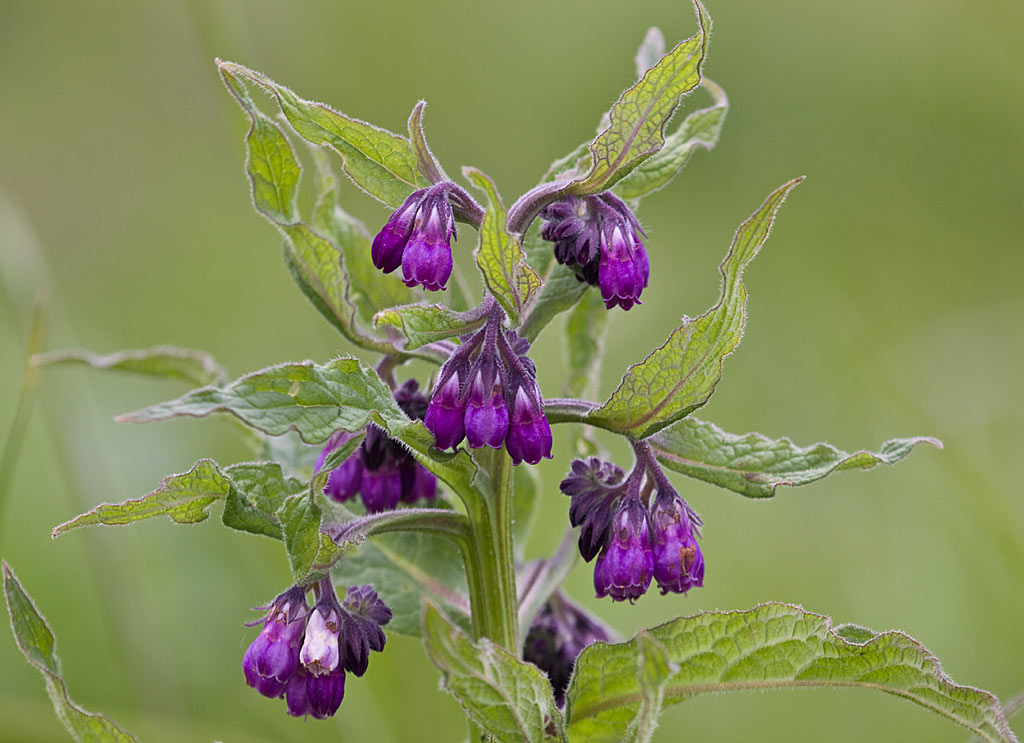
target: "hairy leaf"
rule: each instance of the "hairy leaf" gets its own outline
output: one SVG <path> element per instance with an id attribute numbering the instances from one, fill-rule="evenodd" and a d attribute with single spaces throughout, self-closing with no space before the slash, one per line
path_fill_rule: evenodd
<path id="1" fill-rule="evenodd" d="M 588 420 L 596 425 L 640 439 L 645 438 L 685 416 L 708 401 L 722 375 L 724 358 L 734 350 L 740 341 L 746 318 L 746 289 L 742 281 L 742 274 L 766 240 L 778 209 L 791 189 L 801 182 L 801 177 L 788 182 L 773 192 L 753 215 L 738 228 L 728 255 L 719 267 L 724 279 L 721 299 L 714 307 L 696 319 L 684 318 L 683 324 L 671 334 L 667 341 L 641 362 L 630 367 L 616 390 L 604 405 L 588 415 Z"/>
<path id="2" fill-rule="evenodd" d="M 528 306 L 541 286 L 541 279 L 526 261 L 526 256 L 517 238 L 506 230 L 506 212 L 493 181 L 479 170 L 467 167 L 462 172 L 487 194 L 489 202 L 480 231 L 480 244 L 476 254 L 476 261 L 490 292 L 506 312 L 513 327 L 520 325 L 523 310 Z"/>
<path id="3" fill-rule="evenodd" d="M 224 523 L 229 527 L 280 539 L 280 528 L 274 513 L 287 496 L 305 489 L 304 483 L 284 476 L 279 464 L 272 462 L 234 464 L 222 470 L 212 459 L 199 460 L 188 472 L 165 477 L 157 489 L 139 499 L 128 500 L 118 504 L 103 504 L 55 528 L 51 534 L 55 538 L 75 528 L 97 525 L 125 525 L 165 515 L 180 525 L 200 523 L 209 517 L 211 505 L 220 500 L 225 500 Z"/>
<path id="4" fill-rule="evenodd" d="M 166 346 L 156 346 L 148 349 L 128 350 L 106 355 L 99 355 L 84 349 L 59 350 L 35 355 L 32 359 L 33 365 L 40 366 L 60 364 L 83 364 L 97 369 L 121 371 L 145 375 L 170 378 L 182 381 L 194 386 L 202 386 L 222 383 L 227 377 L 227 372 L 208 354 L 202 351 Z"/>
<path id="5" fill-rule="evenodd" d="M 990 743 L 1016 741 L 1003 716 L 997 699 L 984 691 L 955 684 L 942 670 L 937 658 L 915 640 L 898 631 L 876 633 L 857 627 L 845 626 L 833 629 L 830 619 L 790 605 L 770 603 L 743 612 L 708 612 L 675 620 L 647 631 L 650 638 L 665 649 L 668 660 L 679 668 L 670 675 L 663 693 L 665 703 L 677 703 L 697 694 L 810 686 L 855 687 L 878 689 L 915 702 L 969 728 Z M 567 695 L 566 718 L 571 739 L 592 743 L 620 741 L 646 698 L 635 671 L 643 640 L 637 638 L 619 646 L 599 643 L 585 649 L 580 656 Z"/>
<path id="6" fill-rule="evenodd" d="M 594 139 L 590 146 L 593 161 L 589 173 L 569 185 L 568 192 L 577 195 L 594 194 L 609 188 L 624 177 L 642 161 L 660 150 L 665 143 L 664 130 L 681 97 L 693 89 L 700 81 L 700 68 L 705 56 L 711 21 L 702 4 L 694 0 L 700 29 L 696 35 L 679 43 L 655 65 L 646 71 L 641 79 L 624 93 L 608 113 L 610 125 Z"/>
<path id="7" fill-rule="evenodd" d="M 420 303 L 389 308 L 378 312 L 374 319 L 375 326 L 391 326 L 398 329 L 408 339 L 404 346 L 406 350 L 416 349 L 426 344 L 462 335 L 477 329 L 485 322 L 486 316 L 473 313 L 461 313 L 439 304 L 428 305 Z"/>
<path id="8" fill-rule="evenodd" d="M 397 208 L 413 191 L 431 185 L 418 169 L 416 155 L 408 139 L 363 121 L 345 115 L 324 104 L 302 99 L 289 89 L 280 85 L 258 72 L 238 64 L 217 60 L 220 71 L 224 79 L 241 77 L 262 87 L 275 98 L 283 114 L 297 133 L 311 143 L 331 147 L 342 159 L 344 171 L 357 186 L 392 208 Z"/>
<path id="9" fill-rule="evenodd" d="M 646 631 L 640 631 L 635 639 L 637 668 L 636 673 L 637 686 L 640 697 L 636 717 L 629 723 L 623 740 L 627 743 L 649 743 L 657 726 L 664 698 L 665 687 L 671 675 L 680 669 L 670 662 L 667 651 Z"/>
<path id="10" fill-rule="evenodd" d="M 679 173 L 697 149 L 711 150 L 718 142 L 728 109 L 729 103 L 723 89 L 705 77 L 700 83 L 712 96 L 715 105 L 690 113 L 675 131 L 666 138 L 664 146 L 660 150 L 644 161 L 614 187 L 614 192 L 624 199 L 637 199 L 663 187 Z"/>
<path id="11" fill-rule="evenodd" d="M 216 413 L 230 413 L 248 425 L 275 437 L 294 430 L 308 443 L 323 443 L 336 429 L 357 432 L 373 420 L 392 436 L 405 442 L 419 461 L 459 493 L 471 489 L 477 468 L 465 450 L 451 455 L 432 448 L 433 438 L 422 422 L 409 420 L 397 405 L 391 391 L 375 372 L 357 359 L 342 357 L 321 366 L 310 361 L 278 365 L 244 376 L 223 387 L 195 390 L 176 399 L 121 416 L 118 420 L 130 422 L 149 422 L 181 416 L 203 417 Z"/>
<path id="12" fill-rule="evenodd" d="M 877 452 L 862 450 L 851 453 L 842 451 L 827 443 L 819 443 L 805 447 L 797 447 L 789 438 L 771 439 L 759 433 L 737 435 L 728 433 L 713 424 L 693 418 L 686 418 L 655 434 L 648 441 L 660 463 L 675 471 L 755 498 L 774 496 L 777 486 L 798 486 L 819 480 L 835 472 L 850 469 L 869 469 L 879 464 L 894 464 L 904 458 L 919 444 L 926 443 L 941 449 L 941 441 L 930 437 L 919 437 L 890 440 L 882 444 Z"/>
<path id="13" fill-rule="evenodd" d="M 435 184 L 444 181 L 450 181 L 443 168 L 428 146 L 422 127 L 423 113 L 427 105 L 426 101 L 421 100 L 414 106 L 408 122 L 409 139 L 417 160 L 417 164 L 420 174 L 430 183 Z"/>
<path id="14" fill-rule="evenodd" d="M 504 649 L 485 638 L 476 642 L 428 602 L 423 611 L 423 635 L 428 656 L 442 673 L 442 684 L 459 702 L 474 721 L 487 733 L 503 743 L 522 742 L 565 741 L 562 716 L 555 703 L 548 677 L 535 666 L 521 661 Z"/>
<path id="15" fill-rule="evenodd" d="M 28 662 L 42 674 L 56 714 L 75 741 L 94 743 L 137 743 L 136 737 L 119 727 L 114 721 L 102 714 L 89 712 L 72 702 L 61 674 L 60 661 L 56 651 L 56 639 L 48 624 L 20 583 L 8 564 L 3 561 L 2 566 L 4 594 L 16 643 Z"/>
<path id="16" fill-rule="evenodd" d="M 309 585 L 325 576 L 330 569 L 358 540 L 337 542 L 321 531 L 322 511 L 308 491 L 288 497 L 275 514 L 280 521 L 283 540 L 294 582 L 298 585 Z"/>

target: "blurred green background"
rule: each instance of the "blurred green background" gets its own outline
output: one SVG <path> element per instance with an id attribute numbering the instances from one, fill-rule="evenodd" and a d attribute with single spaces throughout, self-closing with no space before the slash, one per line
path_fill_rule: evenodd
<path id="1" fill-rule="evenodd" d="M 589 566 L 576 569 L 568 589 L 625 633 L 679 614 L 782 600 L 878 629 L 903 628 L 936 653 L 954 679 L 1009 697 L 1024 687 L 1024 410 L 1021 391 L 1024 249 L 1024 6 L 1017 0 L 964 3 L 951 0 L 710 2 L 715 29 L 705 73 L 727 90 L 733 105 L 717 150 L 698 153 L 679 179 L 643 204 L 654 276 L 642 307 L 614 314 L 600 393 L 610 392 L 623 368 L 665 338 L 681 314 L 700 314 L 717 299 L 719 263 L 738 224 L 782 181 L 799 174 L 810 176 L 785 205 L 767 247 L 749 271 L 750 316 L 744 343 L 726 365 L 726 378 L 701 415 L 736 433 L 754 430 L 856 450 L 895 436 L 930 434 L 944 439 L 945 451 L 922 448 L 896 468 L 845 474 L 759 502 L 679 478 L 680 489 L 705 518 L 706 587 L 685 597 L 648 595 L 634 607 L 594 601 Z M 212 60 L 217 56 L 253 66 L 304 95 L 400 132 L 416 99 L 429 100 L 425 129 L 448 172 L 470 163 L 495 176 L 508 202 L 535 182 L 551 160 L 592 135 L 599 116 L 633 80 L 633 53 L 649 25 L 660 25 L 671 43 L 694 33 L 695 19 L 684 2 L 389 3 L 232 1 L 84 3 L 3 0 L 0 4 L 0 272 L 0 426 L 14 415 L 33 293 L 50 291 L 49 349 L 74 345 L 104 351 L 166 343 L 208 349 L 236 375 L 285 359 L 325 359 L 348 350 L 298 293 L 283 268 L 276 232 L 251 209 L 243 168 L 244 117 L 219 83 Z M 343 708 L 332 722 L 296 721 L 243 684 L 239 661 L 254 633 L 240 624 L 289 582 L 281 545 L 205 524 L 185 529 L 163 521 L 49 538 L 50 527 L 97 503 L 139 496 L 206 455 L 225 463 L 248 456 L 223 420 L 185 420 L 140 429 L 112 423 L 113 415 L 181 393 L 179 385 L 68 368 L 45 371 L 19 460 L 0 510 L 0 548 L 57 632 L 70 692 L 85 707 L 107 712 L 144 741 L 456 741 L 466 734 L 462 716 L 416 642 L 393 636 L 364 679 L 350 679 Z M 964 730 L 907 702 L 869 691 L 804 691 L 700 698 L 669 709 L 655 740 L 964 741 Z M 0 740 L 65 741 L 37 673 L 21 659 L 9 635 L 0 638 Z M 556 489 L 569 461 L 556 428 L 556 459 L 541 466 L 548 490 L 531 555 L 550 551 L 565 523 L 567 502 Z M 558 322 L 534 351 L 545 389 L 558 388 L 563 372 Z M 352 187 L 346 205 L 375 231 L 388 214 Z M 706 104 L 697 91 L 682 110 Z"/>

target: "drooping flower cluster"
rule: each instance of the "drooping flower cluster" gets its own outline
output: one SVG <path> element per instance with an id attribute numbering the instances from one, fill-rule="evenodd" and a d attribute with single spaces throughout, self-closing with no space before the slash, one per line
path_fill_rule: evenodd
<path id="1" fill-rule="evenodd" d="M 554 253 L 557 261 L 573 269 L 580 280 L 599 287 L 606 307 L 610 309 L 617 305 L 626 310 L 639 303 L 642 290 L 648 285 L 650 272 L 648 255 L 640 236 L 645 233 L 625 202 L 607 190 L 599 195 L 582 197 L 568 196 L 547 206 L 539 215 L 545 220 L 540 232 L 543 238 L 554 243 Z"/>
<path id="2" fill-rule="evenodd" d="M 306 603 L 306 588 L 292 587 L 277 597 L 268 608 L 263 629 L 246 651 L 242 665 L 247 684 L 263 695 L 272 698 L 285 697 L 289 714 L 297 717 L 311 715 L 319 720 L 335 715 L 343 698 L 346 671 L 361 677 L 367 669 L 369 650 L 382 651 L 387 641 L 381 627 L 391 620 L 391 612 L 369 585 L 349 588 L 343 602 L 339 602 L 329 579 L 319 583 L 320 598 L 311 610 Z"/>
<path id="3" fill-rule="evenodd" d="M 571 525 L 580 526 L 579 547 L 581 554 L 588 562 L 596 556 L 594 584 L 598 598 L 608 595 L 615 601 L 627 600 L 634 601 L 646 592 L 653 577 L 664 594 L 670 592 L 682 593 L 703 585 L 704 559 L 698 544 L 700 518 L 678 494 L 655 463 L 639 463 L 627 478 L 621 468 L 597 458 L 586 460 L 573 460 L 571 473 L 560 484 L 561 491 L 571 498 L 569 513 Z M 645 504 L 639 493 L 646 474 L 657 490 L 653 501 Z"/>
<path id="4" fill-rule="evenodd" d="M 543 402 L 535 377 L 535 367 L 526 354 L 530 344 L 514 332 L 501 328 L 502 316 L 499 310 L 490 316 L 484 327 L 463 341 L 440 370 L 425 417 L 425 424 L 434 436 L 438 449 L 454 448 L 465 438 L 472 449 L 487 446 L 497 449 L 504 445 L 514 464 L 525 462 L 536 465 L 543 457 L 551 458 L 552 438 L 551 429 L 543 411 Z"/>
<path id="5" fill-rule="evenodd" d="M 548 675 L 556 701 L 560 706 L 564 704 L 566 692 L 577 657 L 584 648 L 595 642 L 607 642 L 611 639 L 603 627 L 595 623 L 582 611 L 556 592 L 543 606 L 534 620 L 524 642 L 523 653 L 524 660 L 535 664 Z"/>
<path id="6" fill-rule="evenodd" d="M 449 182 L 442 182 L 431 187 L 415 191 L 391 216 L 372 242 L 371 257 L 374 265 L 387 274 L 402 266 L 403 282 L 410 287 L 420 285 L 431 291 L 443 290 L 453 270 L 451 239 L 456 232 L 453 212 L 448 195 L 455 185 Z"/>
<path id="7" fill-rule="evenodd" d="M 330 472 L 323 492 L 339 502 L 344 502 L 359 494 L 366 509 L 371 513 L 394 509 L 399 502 L 413 503 L 419 500 L 432 500 L 436 493 L 436 477 L 414 459 L 403 445 L 387 436 L 381 428 L 374 424 L 370 424 L 360 445 L 345 461 Z M 407 415 L 414 419 L 423 419 L 428 403 L 426 396 L 419 392 L 418 382 L 410 378 L 394 392 L 395 400 Z M 339 430 L 331 436 L 321 453 L 316 467 L 318 473 L 329 454 L 351 440 L 356 435 Z"/>

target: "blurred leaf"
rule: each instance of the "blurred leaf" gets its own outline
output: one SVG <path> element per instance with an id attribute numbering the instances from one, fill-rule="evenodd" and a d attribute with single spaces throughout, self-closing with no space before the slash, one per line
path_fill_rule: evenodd
<path id="1" fill-rule="evenodd" d="M 322 443 L 337 429 L 357 433 L 373 420 L 393 437 L 404 441 L 418 460 L 457 492 L 470 490 L 477 471 L 476 466 L 465 450 L 450 455 L 432 448 L 433 438 L 422 422 L 410 420 L 397 405 L 391 391 L 375 372 L 357 359 L 343 357 L 321 365 L 310 362 L 282 364 L 249 374 L 219 389 L 209 388 L 193 391 L 176 399 L 121 416 L 117 420 L 132 422 L 149 422 L 181 416 L 203 417 L 220 412 L 230 413 L 248 425 L 275 437 L 294 430 L 308 443 Z"/>
<path id="2" fill-rule="evenodd" d="M 670 661 L 666 650 L 646 631 L 641 630 L 635 638 L 637 667 L 636 678 L 640 699 L 636 716 L 628 725 L 624 739 L 625 743 L 649 743 L 657 726 L 664 699 L 665 688 L 671 675 L 680 669 Z"/>
<path id="3" fill-rule="evenodd" d="M 16 643 L 28 662 L 42 673 L 51 700 L 57 715 L 74 740 L 91 743 L 137 743 L 137 739 L 104 715 L 85 711 L 70 699 L 64 679 L 61 675 L 60 662 L 56 652 L 56 642 L 54 634 L 28 594 L 24 590 L 8 564 L 2 562 L 4 592 Z"/>
<path id="4" fill-rule="evenodd" d="M 199 460 L 187 473 L 166 476 L 157 489 L 139 499 L 128 500 L 118 504 L 103 504 L 55 528 L 51 534 L 55 538 L 75 528 L 97 525 L 125 525 L 165 515 L 180 525 L 200 523 L 209 517 L 211 504 L 225 499 L 224 524 L 242 531 L 280 538 L 280 528 L 274 513 L 288 495 L 304 490 L 306 486 L 298 480 L 284 477 L 280 465 L 270 462 L 234 464 L 222 470 L 212 459 Z"/>
<path id="5" fill-rule="evenodd" d="M 572 270 L 561 264 L 553 261 L 549 271 L 543 280 L 543 285 L 536 300 L 530 308 L 518 333 L 533 343 L 544 328 L 559 314 L 572 308 L 584 295 L 589 287 L 585 282 L 580 281 Z"/>
<path id="6" fill-rule="evenodd" d="M 276 98 L 282 112 L 298 134 L 313 144 L 329 146 L 342 157 L 344 171 L 356 185 L 392 208 L 399 207 L 411 193 L 430 184 L 418 170 L 416 155 L 410 142 L 403 137 L 368 123 L 347 116 L 323 104 L 302 99 L 289 89 L 276 83 L 258 72 L 238 64 L 218 60 L 218 67 L 225 80 L 238 76 L 259 85 Z"/>
<path id="7" fill-rule="evenodd" d="M 439 304 L 428 305 L 421 303 L 394 307 L 377 312 L 373 323 L 378 327 L 383 325 L 396 327 L 408 340 L 404 346 L 406 350 L 416 349 L 426 344 L 462 335 L 477 329 L 485 322 L 486 316 L 471 312 L 461 313 Z"/>
<path id="8" fill-rule="evenodd" d="M 513 480 L 513 543 L 517 559 L 522 560 L 527 541 L 531 532 L 539 510 L 541 501 L 542 481 L 536 467 L 514 467 L 512 472 Z"/>
<path id="9" fill-rule="evenodd" d="M 708 612 L 672 621 L 647 631 L 679 669 L 670 676 L 664 692 L 665 702 L 677 703 L 697 694 L 796 687 L 860 687 L 878 689 L 915 702 L 969 728 L 990 743 L 1015 741 L 994 696 L 974 688 L 956 685 L 942 670 L 937 658 L 916 641 L 899 631 L 876 633 L 857 627 L 832 629 L 831 619 L 787 604 L 768 603 L 744 612 Z M 642 640 L 615 645 L 597 643 L 581 652 L 567 695 L 566 715 L 572 740 L 590 743 L 621 741 L 631 721 L 636 718 L 644 696 L 635 670 Z"/>
<path id="10" fill-rule="evenodd" d="M 419 172 L 428 182 L 433 184 L 451 180 L 445 173 L 441 165 L 428 146 L 422 127 L 423 112 L 427 104 L 423 99 L 413 107 L 408 123 L 408 127 L 410 142 L 416 157 Z"/>
<path id="11" fill-rule="evenodd" d="M 508 315 L 512 327 L 518 327 L 521 321 L 522 313 L 541 287 L 541 279 L 526 261 L 526 256 L 516 237 L 506 230 L 506 212 L 493 182 L 490 178 L 477 169 L 465 167 L 462 173 L 488 195 L 489 202 L 480 231 L 480 244 L 475 257 L 488 289 Z"/>
<path id="12" fill-rule="evenodd" d="M 722 375 L 724 358 L 734 350 L 740 341 L 746 317 L 746 289 L 742 282 L 742 274 L 766 240 L 778 209 L 791 189 L 801 182 L 801 177 L 788 182 L 773 192 L 753 215 L 738 228 L 729 252 L 720 267 L 724 280 L 721 299 L 712 309 L 695 319 L 685 318 L 664 344 L 650 353 L 644 360 L 628 369 L 619 386 L 602 407 L 590 413 L 587 419 L 596 425 L 640 439 L 645 438 L 685 416 L 708 401 Z"/>
<path id="13" fill-rule="evenodd" d="M 227 372 L 206 352 L 169 346 L 156 346 L 148 349 L 128 350 L 107 355 L 99 355 L 83 349 L 61 350 L 38 354 L 32 357 L 32 363 L 36 366 L 63 364 L 80 364 L 103 370 L 113 370 L 176 379 L 194 386 L 203 386 L 222 383 L 227 377 Z"/>
<path id="14" fill-rule="evenodd" d="M 694 4 L 700 29 L 696 35 L 681 42 L 645 73 L 641 79 L 624 93 L 608 113 L 610 125 L 596 137 L 590 145 L 593 162 L 590 170 L 584 177 L 569 184 L 567 192 L 576 195 L 594 194 L 606 190 L 624 177 L 643 160 L 660 150 L 665 143 L 664 129 L 675 110 L 681 97 L 693 89 L 700 82 L 700 67 L 705 55 L 711 22 L 702 4 L 695 0 Z"/>
<path id="15" fill-rule="evenodd" d="M 598 292 L 588 292 L 570 313 L 567 324 L 565 345 L 567 356 L 568 375 L 565 384 L 565 394 L 570 397 L 585 397 L 592 396 L 598 377 L 598 372 L 609 315 Z"/>
<path id="16" fill-rule="evenodd" d="M 374 314 L 382 309 L 415 301 L 419 293 L 408 287 L 396 276 L 385 276 L 373 265 L 371 257 L 371 239 L 365 226 L 342 209 L 338 201 L 339 183 L 330 168 L 327 156 L 322 148 L 310 147 L 316 170 L 316 187 L 317 199 L 311 222 L 313 230 L 326 237 L 340 253 L 342 267 L 348 278 L 348 299 L 356 307 L 358 319 L 367 327 L 372 327 Z"/>
<path id="17" fill-rule="evenodd" d="M 656 27 L 652 27 L 647 31 L 635 57 L 636 74 L 638 78 L 642 78 L 648 70 L 654 66 L 665 54 L 666 41 L 660 29 Z"/>
<path id="18" fill-rule="evenodd" d="M 562 716 L 555 703 L 548 677 L 534 665 L 525 663 L 485 638 L 475 642 L 428 602 L 423 610 L 423 635 L 428 656 L 441 672 L 443 687 L 455 697 L 473 720 L 487 733 L 503 743 L 521 742 L 565 741 Z"/>
<path id="19" fill-rule="evenodd" d="M 667 137 L 662 148 L 644 161 L 614 187 L 614 191 L 624 199 L 637 199 L 661 188 L 671 181 L 683 168 L 697 148 L 711 150 L 718 142 L 728 109 L 729 103 L 724 91 L 716 84 L 705 78 L 700 82 L 712 96 L 715 105 L 690 113 L 675 131 Z"/>
<path id="20" fill-rule="evenodd" d="M 863 450 L 852 453 L 844 452 L 826 443 L 819 443 L 806 447 L 798 447 L 789 438 L 771 439 L 759 433 L 737 435 L 728 433 L 713 424 L 693 418 L 686 418 L 655 434 L 648 441 L 658 460 L 672 470 L 734 491 L 749 497 L 772 497 L 778 485 L 798 486 L 819 480 L 835 472 L 850 469 L 869 469 L 879 464 L 894 464 L 907 456 L 916 445 L 926 443 L 942 449 L 941 441 L 930 437 L 895 439 L 883 443 L 878 452 Z"/>
<path id="21" fill-rule="evenodd" d="M 375 536 L 342 557 L 332 569 L 332 578 L 336 583 L 348 585 L 371 583 L 381 598 L 392 609 L 392 617 L 387 630 L 414 637 L 420 637 L 423 598 L 443 605 L 463 628 L 469 626 L 469 603 L 462 558 L 457 547 L 449 540 L 421 532 L 405 532 Z"/>

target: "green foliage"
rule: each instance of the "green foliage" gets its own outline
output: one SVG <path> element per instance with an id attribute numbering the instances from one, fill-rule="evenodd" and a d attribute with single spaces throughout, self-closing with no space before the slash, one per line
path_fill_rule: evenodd
<path id="1" fill-rule="evenodd" d="M 623 740 L 629 743 L 647 743 L 651 738 L 657 726 L 664 698 L 665 689 L 671 675 L 679 670 L 677 666 L 669 660 L 668 652 L 646 631 L 642 631 L 636 635 L 636 680 L 640 699 L 636 716 L 629 724 Z"/>
<path id="2" fill-rule="evenodd" d="M 405 350 L 411 350 L 433 342 L 447 339 L 469 333 L 479 328 L 486 321 L 486 316 L 471 312 L 465 313 L 456 312 L 447 306 L 436 304 L 430 305 L 420 303 L 388 308 L 377 313 L 374 319 L 375 326 L 391 326 L 400 330 L 407 340 L 404 346 Z"/>
<path id="3" fill-rule="evenodd" d="M 618 742 L 651 700 L 651 689 L 658 685 L 646 683 L 635 671 L 639 662 L 649 663 L 651 640 L 666 651 L 667 662 L 676 665 L 663 689 L 665 703 L 677 703 L 695 694 L 808 686 L 873 688 L 908 699 L 963 725 L 990 743 L 1016 741 L 994 696 L 970 687 L 956 685 L 942 670 L 937 659 L 919 643 L 901 632 L 874 633 L 859 627 L 832 629 L 830 619 L 786 604 L 768 603 L 745 612 L 707 612 L 661 625 L 627 643 L 615 645 L 597 643 L 581 653 L 567 694 L 566 717 L 572 743 Z M 649 678 L 659 677 L 656 668 Z"/>
<path id="4" fill-rule="evenodd" d="M 523 309 L 528 306 L 541 286 L 541 279 L 526 261 L 526 256 L 516 237 L 508 232 L 506 225 L 507 214 L 493 181 L 481 171 L 468 167 L 463 169 L 463 173 L 487 194 L 489 203 L 480 230 L 480 244 L 476 254 L 476 261 L 489 291 L 505 311 L 513 327 L 520 325 Z"/>
<path id="5" fill-rule="evenodd" d="M 734 350 L 740 341 L 746 318 L 746 289 L 742 282 L 742 274 L 766 240 L 778 209 L 791 189 L 801 182 L 801 177 L 786 183 L 771 194 L 757 211 L 738 228 L 729 252 L 720 267 L 724 280 L 721 299 L 714 307 L 696 319 L 684 318 L 683 324 L 673 332 L 665 343 L 628 369 L 617 389 L 603 405 L 588 416 L 588 422 L 638 439 L 647 437 L 685 416 L 707 402 L 721 377 L 724 358 Z"/>
<path id="6" fill-rule="evenodd" d="M 919 444 L 926 443 L 941 449 L 941 442 L 931 437 L 920 437 L 890 440 L 882 444 L 878 452 L 863 450 L 852 453 L 842 451 L 827 443 L 819 443 L 806 447 L 798 447 L 789 438 L 771 439 L 759 433 L 737 435 L 728 433 L 713 424 L 690 417 L 658 432 L 648 440 L 659 462 L 675 471 L 754 498 L 771 497 L 779 485 L 798 486 L 819 480 L 835 472 L 850 469 L 869 469 L 879 464 L 894 464 L 904 458 Z"/>
<path id="7" fill-rule="evenodd" d="M 196 386 L 221 384 L 227 377 L 227 372 L 208 354 L 202 351 L 166 346 L 158 346 L 147 349 L 128 350 L 106 355 L 99 355 L 83 349 L 70 349 L 38 354 L 32 358 L 32 363 L 37 366 L 64 364 L 80 364 L 103 370 L 111 370 L 174 379 Z"/>
<path id="8" fill-rule="evenodd" d="M 473 720 L 487 733 L 503 743 L 522 742 L 565 741 L 562 716 L 555 703 L 547 676 L 534 666 L 523 662 L 504 649 L 485 638 L 474 641 L 428 602 L 423 611 L 423 634 L 427 654 L 442 673 L 442 684 L 459 702 Z"/>
<path id="9" fill-rule="evenodd" d="M 48 624 L 22 586 L 8 564 L 4 561 L 2 565 L 4 591 L 12 629 L 17 644 L 27 661 L 43 675 L 55 712 L 73 739 L 82 743 L 137 743 L 135 736 L 125 731 L 105 715 L 86 711 L 72 701 L 61 673 L 61 663 L 56 651 L 56 639 Z"/>
<path id="10" fill-rule="evenodd" d="M 427 105 L 427 101 L 421 100 L 414 107 L 408 122 L 409 139 L 417 160 L 417 164 L 420 174 L 430 183 L 435 184 L 449 179 L 440 163 L 433 154 L 428 145 L 422 128 L 423 112 Z"/>

